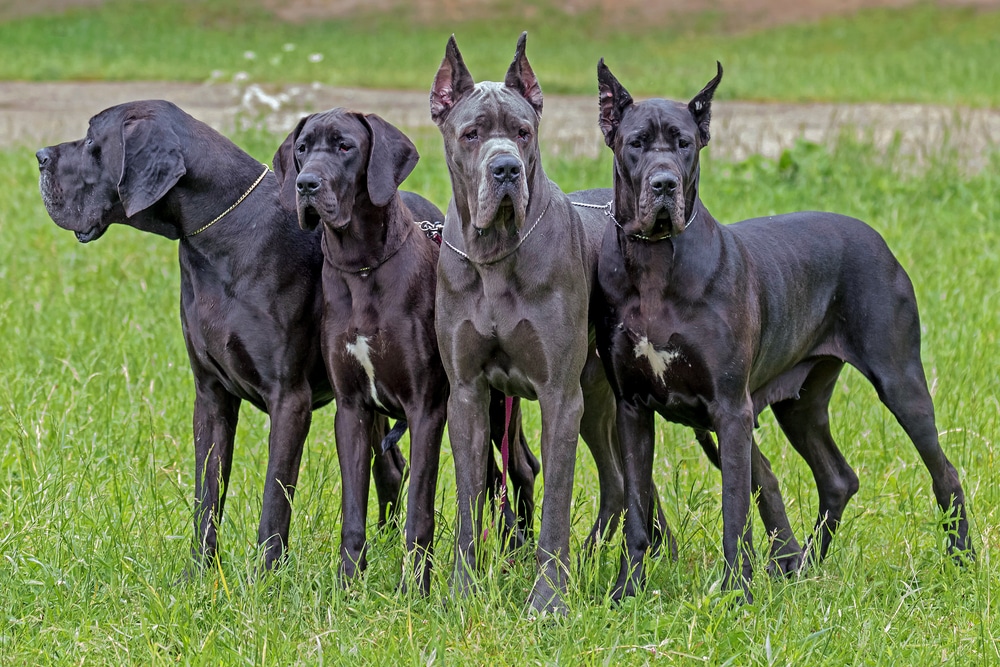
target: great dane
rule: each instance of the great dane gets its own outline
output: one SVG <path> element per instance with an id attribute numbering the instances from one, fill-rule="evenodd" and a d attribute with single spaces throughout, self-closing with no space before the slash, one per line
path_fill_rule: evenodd
<path id="1" fill-rule="evenodd" d="M 337 394 L 336 439 L 343 483 L 342 510 L 341 573 L 346 582 L 366 568 L 366 515 L 369 479 L 366 451 L 381 414 L 407 421 L 410 429 L 410 476 L 405 532 L 410 574 L 424 595 L 430 587 L 430 561 L 435 522 L 434 505 L 441 442 L 445 425 L 449 386 L 440 358 L 434 321 L 434 303 L 439 244 L 416 223 L 439 222 L 445 218 L 438 209 L 410 211 L 397 189 L 418 162 L 418 151 L 404 133 L 377 115 L 335 109 L 303 117 L 275 154 L 274 165 L 279 182 L 295 184 L 281 190 L 295 195 L 288 203 L 297 210 L 300 227 L 309 231 L 322 225 L 324 249 L 322 351 Z M 521 435 L 518 401 L 511 402 L 511 415 L 505 415 L 504 396 L 494 391 L 491 431 L 498 446 L 506 434 L 511 445 L 511 472 L 521 531 L 507 510 L 507 529 L 522 540 L 532 521 L 534 478 L 539 466 Z"/>
<path id="2" fill-rule="evenodd" d="M 442 133 L 453 192 L 443 231 L 444 246 L 439 260 L 436 305 L 437 336 L 450 386 L 448 432 L 455 459 L 458 521 L 452 589 L 464 595 L 472 585 L 485 494 L 489 427 L 487 416 L 491 389 L 539 402 L 541 417 L 541 456 L 546 485 L 536 554 L 538 574 L 528 601 L 536 611 L 563 611 L 569 564 L 570 508 L 578 437 L 582 436 L 596 460 L 600 481 L 600 510 L 587 545 L 614 528 L 623 506 L 623 481 L 614 430 L 614 399 L 598 357 L 588 317 L 604 218 L 599 212 L 576 209 L 543 171 L 537 138 L 543 99 L 539 85 L 525 55 L 526 34 L 522 34 L 504 81 L 474 83 L 452 35 L 430 93 L 431 115 Z M 656 515 L 656 528 L 664 530 L 657 504 L 646 516 Z"/>
<path id="3" fill-rule="evenodd" d="M 230 474 L 239 408 L 244 400 L 270 415 L 268 460 L 258 537 L 266 569 L 278 563 L 287 545 L 291 511 L 303 445 L 309 429 L 312 410 L 333 400 L 333 392 L 320 354 L 319 331 L 322 303 L 320 234 L 299 230 L 295 212 L 280 205 L 278 183 L 272 172 L 219 133 L 165 100 L 146 100 L 111 107 L 92 117 L 85 138 L 38 150 L 40 190 L 47 211 L 56 224 L 75 233 L 83 244 L 98 239 L 115 222 L 179 241 L 181 323 L 194 377 L 195 508 L 193 557 L 199 565 L 214 557 Z M 404 472 L 404 458 L 392 439 L 381 447 L 384 422 L 372 430 L 371 448 L 382 523 L 397 502 Z"/>
<path id="4" fill-rule="evenodd" d="M 600 127 L 614 154 L 614 188 L 599 266 L 599 286 L 605 309 L 598 321 L 600 351 L 616 393 L 626 492 L 625 546 L 614 596 L 633 595 L 644 580 L 643 558 L 650 541 L 645 518 L 650 494 L 655 412 L 669 420 L 717 433 L 722 466 L 725 584 L 749 594 L 752 548 L 748 512 L 751 496 L 752 433 L 758 414 L 769 405 L 787 438 L 812 469 L 819 492 L 819 512 L 814 531 L 820 545 L 806 548 L 822 560 L 859 480 L 830 436 L 828 403 L 845 362 L 855 367 L 869 380 L 916 447 L 932 477 L 935 497 L 947 516 L 948 548 L 958 561 L 972 556 L 963 490 L 956 471 L 939 446 L 934 413 L 921 362 L 918 312 L 911 281 L 877 232 L 859 220 L 831 213 L 798 212 L 721 226 L 699 198 L 699 152 L 709 141 L 712 98 L 723 74 L 719 64 L 717 75 L 688 103 L 657 99 L 636 103 L 602 61 L 598 65 Z"/>

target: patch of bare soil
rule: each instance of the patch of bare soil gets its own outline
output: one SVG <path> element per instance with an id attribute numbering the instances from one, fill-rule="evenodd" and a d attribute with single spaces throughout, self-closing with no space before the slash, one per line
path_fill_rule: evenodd
<path id="1" fill-rule="evenodd" d="M 90 116 L 109 106 L 134 99 L 161 98 L 172 100 L 191 114 L 227 134 L 250 123 L 281 133 L 289 132 L 303 114 L 339 106 L 377 113 L 404 129 L 432 128 L 426 92 L 350 89 L 321 86 L 296 86 L 268 92 L 255 85 L 214 84 L 89 82 L 49 83 L 7 82 L 0 85 L 0 146 L 23 145 L 36 147 L 83 137 Z M 853 132 L 878 152 L 898 140 L 901 152 L 922 159 L 945 147 L 957 150 L 966 166 L 974 170 L 985 166 L 989 152 L 1000 148 L 1000 109 L 962 109 L 923 105 L 752 103 L 720 100 L 713 105 L 712 156 L 741 160 L 755 153 L 776 158 L 799 138 L 826 145 L 838 139 L 845 130 Z M 595 100 L 590 96 L 547 95 L 540 136 L 546 153 L 593 157 L 607 151 L 597 125 Z"/>

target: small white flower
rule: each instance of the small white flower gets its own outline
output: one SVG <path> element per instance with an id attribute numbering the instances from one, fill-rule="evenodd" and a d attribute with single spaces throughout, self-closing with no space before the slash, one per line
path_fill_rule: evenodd
<path id="1" fill-rule="evenodd" d="M 324 56 L 320 53 L 313 53 L 308 56 L 309 62 L 314 63 L 318 63 L 322 61 Z"/>
<path id="2" fill-rule="evenodd" d="M 249 51 L 245 51 L 243 55 L 245 59 L 249 60 L 253 60 L 257 57 L 255 51 L 251 51 L 247 50 Z"/>
<path id="3" fill-rule="evenodd" d="M 282 48 L 284 52 L 290 52 L 295 50 L 296 46 L 294 43 L 285 43 Z"/>
<path id="4" fill-rule="evenodd" d="M 233 82 L 240 83 L 249 80 L 249 75 L 243 71 L 238 71 L 233 76 Z"/>

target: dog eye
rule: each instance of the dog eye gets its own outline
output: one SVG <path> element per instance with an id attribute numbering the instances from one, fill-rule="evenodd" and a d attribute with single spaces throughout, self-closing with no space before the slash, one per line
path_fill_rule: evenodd
<path id="1" fill-rule="evenodd" d="M 305 153 L 306 151 L 306 146 L 303 144 L 298 144 L 296 147 L 296 151 L 301 154 Z"/>
<path id="2" fill-rule="evenodd" d="M 523 141 L 527 141 L 531 136 L 531 134 L 528 130 L 521 128 L 518 133 L 518 138 Z"/>
<path id="3" fill-rule="evenodd" d="M 339 149 L 341 152 L 345 152 L 345 153 L 350 151 L 352 147 L 351 145 L 343 142 L 342 141 L 339 145 Z"/>
<path id="4" fill-rule="evenodd" d="M 642 147 L 642 142 L 641 138 L 635 138 L 628 144 L 633 148 L 637 148 L 637 149 Z"/>
<path id="5" fill-rule="evenodd" d="M 682 149 L 686 149 L 690 147 L 691 146 L 691 142 L 685 139 L 680 139 L 678 142 L 678 146 Z"/>
<path id="6" fill-rule="evenodd" d="M 466 141 L 472 142 L 478 140 L 478 132 L 476 129 L 472 129 L 464 134 L 463 137 Z"/>

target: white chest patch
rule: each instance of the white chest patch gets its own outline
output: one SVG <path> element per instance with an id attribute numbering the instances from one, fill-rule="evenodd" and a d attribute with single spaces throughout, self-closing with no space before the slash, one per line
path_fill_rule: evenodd
<path id="1" fill-rule="evenodd" d="M 377 406 L 384 410 L 386 409 L 384 405 L 379 400 L 376 387 L 374 366 L 371 359 L 370 348 L 368 344 L 368 338 L 364 336 L 357 336 L 354 342 L 346 344 L 346 350 L 351 355 L 359 362 L 368 377 L 371 396 Z"/>
<path id="2" fill-rule="evenodd" d="M 665 374 L 668 366 L 674 362 L 680 355 L 679 351 L 673 350 L 657 350 L 647 337 L 643 336 L 637 343 L 635 347 L 635 358 L 645 358 L 649 364 L 653 373 L 662 381 L 665 381 Z"/>

